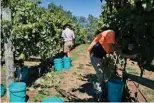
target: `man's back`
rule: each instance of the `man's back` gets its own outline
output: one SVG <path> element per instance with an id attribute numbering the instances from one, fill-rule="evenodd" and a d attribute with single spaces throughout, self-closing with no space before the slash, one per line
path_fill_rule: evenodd
<path id="1" fill-rule="evenodd" d="M 67 28 L 62 32 L 62 36 L 64 39 L 64 41 L 71 41 L 75 38 L 74 33 L 73 31 L 68 28 Z"/>

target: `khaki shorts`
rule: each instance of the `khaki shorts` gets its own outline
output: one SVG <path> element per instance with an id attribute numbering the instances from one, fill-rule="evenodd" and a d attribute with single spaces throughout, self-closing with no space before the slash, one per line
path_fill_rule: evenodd
<path id="1" fill-rule="evenodd" d="M 64 47 L 64 51 L 65 53 L 70 51 L 73 45 L 73 42 L 71 41 L 67 41 L 66 43 L 65 41 Z"/>

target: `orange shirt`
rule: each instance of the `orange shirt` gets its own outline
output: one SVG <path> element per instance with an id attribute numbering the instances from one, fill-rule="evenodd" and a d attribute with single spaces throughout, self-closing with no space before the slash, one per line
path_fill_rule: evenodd
<path id="1" fill-rule="evenodd" d="M 94 45 L 98 42 L 100 43 L 106 52 L 107 53 L 113 52 L 112 51 L 112 49 L 110 45 L 111 43 L 114 44 L 115 44 L 115 32 L 111 30 L 107 30 L 97 35 L 90 45 L 89 44 L 88 51 L 90 52 Z"/>

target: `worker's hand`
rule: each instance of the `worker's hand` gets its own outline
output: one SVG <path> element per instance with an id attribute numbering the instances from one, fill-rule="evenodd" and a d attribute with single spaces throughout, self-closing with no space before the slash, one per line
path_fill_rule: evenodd
<path id="1" fill-rule="evenodd" d="M 87 52 L 88 56 L 90 56 L 90 52 L 88 50 Z"/>

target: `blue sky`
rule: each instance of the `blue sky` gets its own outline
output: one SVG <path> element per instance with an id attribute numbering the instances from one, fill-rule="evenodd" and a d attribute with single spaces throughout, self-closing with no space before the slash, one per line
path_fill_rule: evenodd
<path id="1" fill-rule="evenodd" d="M 42 3 L 41 6 L 47 7 L 49 3 L 53 3 L 52 2 L 56 4 L 56 5 L 60 5 L 64 7 L 63 8 L 66 10 L 70 10 L 73 14 L 74 15 L 79 16 L 83 16 L 87 17 L 90 13 L 91 14 L 96 17 L 98 17 L 101 13 L 101 4 L 100 0 L 41 0 Z"/>

